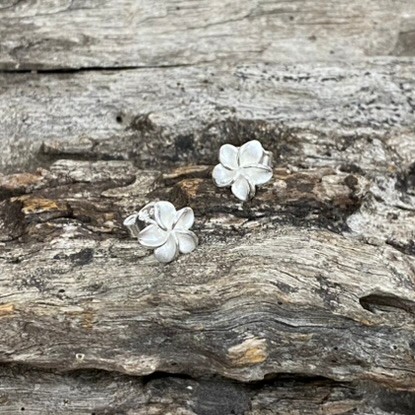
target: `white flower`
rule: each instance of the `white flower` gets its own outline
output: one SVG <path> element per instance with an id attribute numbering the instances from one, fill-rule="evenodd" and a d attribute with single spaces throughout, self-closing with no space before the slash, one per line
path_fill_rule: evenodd
<path id="1" fill-rule="evenodd" d="M 230 186 L 233 194 L 242 201 L 246 201 L 252 198 L 255 194 L 255 186 L 259 186 L 268 182 L 272 178 L 271 157 L 271 153 L 264 150 L 260 142 L 255 139 L 246 143 L 239 148 L 229 144 L 223 145 L 220 149 L 219 156 L 220 164 L 216 165 L 212 173 L 213 179 L 218 187 L 225 187 Z"/>
<path id="2" fill-rule="evenodd" d="M 148 226 L 138 233 L 137 237 L 140 244 L 147 248 L 153 248 L 156 259 L 161 262 L 166 263 L 171 262 L 180 253 L 184 254 L 192 252 L 196 248 L 198 241 L 197 237 L 190 229 L 194 222 L 194 214 L 192 208 L 186 207 L 177 212 L 172 203 L 165 201 L 147 204 L 138 214 L 132 215 L 125 220 L 124 224 L 128 225 L 134 218 L 145 222 Z"/>

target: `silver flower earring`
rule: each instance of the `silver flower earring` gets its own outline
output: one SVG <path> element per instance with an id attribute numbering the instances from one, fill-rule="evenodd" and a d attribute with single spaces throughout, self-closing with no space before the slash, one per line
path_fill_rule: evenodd
<path id="1" fill-rule="evenodd" d="M 220 164 L 216 165 L 212 172 L 212 176 L 215 182 L 218 187 L 227 187 L 231 186 L 232 193 L 240 200 L 244 202 L 254 197 L 256 190 L 256 186 L 260 186 L 270 181 L 272 177 L 272 153 L 264 149 L 259 141 L 252 140 L 239 147 L 228 144 L 223 145 L 220 149 L 219 156 Z"/>
<path id="2" fill-rule="evenodd" d="M 193 211 L 189 206 L 177 211 L 171 202 L 163 201 L 150 203 L 145 206 L 137 213 L 131 215 L 124 220 L 124 224 L 129 230 L 132 236 L 137 238 L 139 243 L 146 248 L 154 249 L 154 255 L 159 262 L 166 263 L 170 262 L 176 258 L 179 253 L 186 254 L 192 252 L 196 247 L 198 243 L 198 238 L 190 229 L 194 222 L 194 215 Z M 141 225 L 146 226 L 141 231 Z"/>

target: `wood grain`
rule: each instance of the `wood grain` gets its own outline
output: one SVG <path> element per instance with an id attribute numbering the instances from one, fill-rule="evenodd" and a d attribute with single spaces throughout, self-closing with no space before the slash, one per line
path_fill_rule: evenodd
<path id="1" fill-rule="evenodd" d="M 414 59 L 415 3 L 411 0 L 194 1 L 108 0 L 4 0 L 0 8 L 0 414 L 247 415 L 412 415 L 415 404 L 415 289 L 415 104 Z M 194 207 L 200 247 L 169 265 L 160 265 L 128 235 L 122 224 L 123 217 L 158 198 Z M 275 155 L 273 181 L 259 190 L 254 200 L 242 205 L 225 189 L 215 188 L 210 175 L 221 145 L 226 142 L 238 145 L 255 138 Z"/>
<path id="2" fill-rule="evenodd" d="M 24 195 L 19 183 L 13 195 L 10 188 L 1 206 L 2 230 L 8 239 L 1 256 L 2 330 L 0 337 L 0 358 L 3 362 L 18 363 L 63 371 L 87 368 L 96 368 L 144 376 L 155 372 L 184 373 L 197 377 L 217 374 L 240 381 L 256 381 L 278 373 L 321 376 L 338 381 L 370 380 L 392 388 L 413 390 L 415 368 L 413 362 L 414 266 L 414 258 L 387 246 L 371 246 L 348 234 L 341 235 L 324 229 L 335 222 L 336 210 L 346 216 L 359 207 L 363 193 L 341 184 L 346 175 L 326 181 L 326 190 L 331 196 L 329 212 L 325 210 L 326 193 L 319 191 L 310 199 L 310 183 L 326 173 L 304 173 L 292 179 L 297 186 L 286 196 L 271 187 L 264 189 L 251 207 L 225 214 L 227 201 L 212 184 L 210 192 L 196 191 L 202 198 L 194 204 L 199 224 L 196 228 L 202 244 L 196 251 L 167 266 L 160 266 L 152 256 L 127 237 L 121 225 L 122 217 L 154 194 L 174 196 L 174 185 L 168 184 L 177 173 L 168 174 L 168 181 L 155 172 L 137 171 L 128 161 L 92 162 L 61 161 L 42 173 L 34 189 L 31 180 Z M 288 210 L 300 203 L 307 218 L 311 212 L 325 219 L 318 226 L 298 226 Z M 217 197 L 225 201 L 223 211 L 210 216 L 202 207 L 216 204 Z M 290 175 L 281 176 L 276 180 L 290 182 Z"/>
<path id="3" fill-rule="evenodd" d="M 413 395 L 403 392 L 393 392 L 380 388 L 371 388 L 369 393 L 363 394 L 363 389 L 367 390 L 367 385 L 359 384 L 336 383 L 327 379 L 282 375 L 266 381 L 243 384 L 219 378 L 205 379 L 195 379 L 162 374 L 156 376 L 141 378 L 94 370 L 80 371 L 70 374 L 55 374 L 47 371 L 29 370 L 19 366 L 2 368 L 0 372 L 2 381 L 0 385 L 0 414 L 9 415 L 25 414 L 36 415 L 54 414 L 85 415 L 109 413 L 135 415 L 227 415 L 231 414 L 244 415 L 289 415 L 293 414 L 310 415 L 320 414 L 329 415 L 385 415 L 397 412 L 390 412 L 391 408 L 399 409 L 399 414 L 410 415 L 413 407 Z"/>
<path id="4" fill-rule="evenodd" d="M 411 0 L 383 0 L 351 1 L 331 0 L 315 1 L 311 0 L 289 1 L 249 0 L 233 1 L 207 0 L 192 2 L 181 0 L 155 3 L 151 0 L 80 0 L 26 1 L 7 0 L 0 5 L 0 68 L 8 70 L 114 67 L 153 67 L 233 61 L 254 62 L 306 62 L 360 59 L 367 57 L 392 55 L 415 56 L 411 35 L 414 29 L 415 5 Z"/>
<path id="5" fill-rule="evenodd" d="M 294 172 L 299 169 L 329 169 L 358 174 L 367 180 L 370 190 L 362 203 L 362 207 L 347 218 L 347 225 L 357 235 L 376 244 L 387 242 L 406 252 L 414 252 L 414 218 L 413 163 L 415 159 L 413 62 L 386 61 L 356 64 L 341 69 L 336 65 L 293 65 L 288 67 L 264 65 L 211 68 L 186 68 L 56 75 L 3 75 L 3 99 L 0 103 L 0 112 L 4 128 L 0 129 L 3 169 L 15 171 L 28 166 L 48 166 L 52 160 L 59 158 L 91 160 L 127 159 L 140 169 L 168 169 L 174 166 L 186 166 L 204 163 L 211 166 L 217 162 L 217 153 L 221 144 L 228 142 L 239 145 L 253 138 L 259 139 L 274 155 L 277 166 Z M 32 95 L 24 93 L 29 84 Z"/>
<path id="6" fill-rule="evenodd" d="M 309 378 L 296 378 L 284 375 L 264 383 L 241 384 L 224 379 L 194 379 L 187 377 L 164 376 L 141 378 L 97 371 L 79 371 L 73 374 L 60 375 L 36 370 L 25 370 L 20 367 L 1 369 L 2 382 L 0 386 L 0 414 L 14 415 L 23 413 L 36 414 L 68 414 L 85 415 L 110 413 L 136 415 L 205 415 L 209 414 L 222 415 L 236 414 L 255 415 L 261 414 L 276 415 L 298 413 L 305 415 L 313 415 L 320 413 L 331 415 L 365 414 L 368 407 L 367 403 L 359 389 L 359 385 L 352 385 L 341 383 L 336 384 L 327 379 Z M 381 410 L 393 401 L 393 397 L 388 396 L 382 400 L 376 395 L 381 391 L 385 395 L 385 391 L 377 390 L 371 394 L 370 400 L 375 403 L 370 414 L 383 415 L 387 412 Z M 403 402 L 402 409 L 406 406 L 406 396 L 401 392 L 398 396 Z"/>
<path id="7" fill-rule="evenodd" d="M 58 75 L 4 75 L 4 92 L 10 101 L 1 101 L 9 138 L 22 137 L 3 153 L 4 162 L 16 161 L 15 166 L 40 165 L 44 168 L 0 176 L 0 294 L 0 359 L 4 365 L 18 364 L 61 372 L 100 369 L 143 377 L 152 374 L 158 382 L 160 371 L 193 377 L 196 384 L 209 375 L 235 380 L 238 389 L 247 381 L 264 382 L 258 387 L 264 400 L 249 400 L 253 414 L 303 413 L 334 413 L 411 414 L 414 379 L 413 352 L 415 195 L 412 114 L 410 62 L 397 66 L 389 62 L 380 66 L 372 64 L 373 75 L 365 75 L 363 64 L 344 69 L 314 68 L 310 80 L 301 80 L 299 65 L 296 80 L 285 79 L 281 67 L 251 66 L 235 69 L 233 76 L 222 73 L 237 99 L 235 112 L 208 101 L 231 99 L 201 82 L 192 84 L 207 68 L 161 70 L 155 93 L 166 99 L 152 98 L 153 110 L 119 110 L 118 105 L 137 102 L 134 89 L 128 94 L 127 82 L 142 78 L 143 71 Z M 164 268 L 127 236 L 121 224 L 125 215 L 156 198 L 170 199 L 179 207 L 188 203 L 195 209 L 201 246 L 196 252 Z M 258 137 L 275 155 L 274 181 L 260 190 L 252 203 L 240 206 L 226 189 L 216 189 L 209 176 L 220 145 L 226 141 L 239 144 Z M 195 400 L 174 387 L 170 403 L 131 400 L 96 403 L 108 378 L 103 374 L 89 400 L 59 409 L 64 413 L 106 412 L 111 404 L 129 413 L 218 413 L 218 393 L 226 393 L 228 387 L 214 379 L 197 407 L 181 404 Z M 48 393 L 25 400 L 24 407 L 41 413 L 47 408 L 52 413 L 61 405 L 64 385 L 78 386 L 76 375 L 55 373 L 41 385 L 48 389 L 51 381 L 57 381 L 56 400 Z M 314 384 L 282 389 L 268 379 L 289 372 L 297 383 L 304 376 L 327 378 L 327 387 L 318 390 Z M 379 109 L 369 99 L 362 112 L 344 112 L 356 97 L 363 100 L 366 93 L 359 85 L 367 79 L 377 93 Z M 182 77 L 188 74 L 185 92 L 163 94 L 171 74 Z M 105 90 L 105 76 L 117 81 L 112 83 L 105 108 L 94 105 Z M 287 99 L 280 107 L 280 114 L 272 115 L 270 105 L 284 88 Z M 263 81 L 280 73 L 274 90 L 258 89 L 257 76 Z M 325 89 L 319 70 L 337 74 Z M 21 400 L 2 404 L 6 413 L 18 410 Z M 16 393 L 21 389 L 14 374 L 7 387 Z M 115 381 L 115 390 L 127 391 L 124 381 Z M 247 74 L 247 80 L 235 81 L 241 72 Z M 53 95 L 54 84 L 65 96 Z M 332 392 L 335 402 L 321 398 Z M 391 124 L 393 113 L 402 115 Z"/>
<path id="8" fill-rule="evenodd" d="M 39 158 L 39 150 L 44 142 L 43 149 L 49 156 L 90 159 L 131 159 L 142 169 L 191 164 L 212 164 L 216 163 L 218 145 L 225 142 L 242 143 L 251 137 L 257 137 L 274 152 L 279 163 L 313 167 L 352 165 L 365 170 L 394 169 L 397 160 L 410 164 L 415 155 L 413 126 L 415 121 L 414 61 L 387 59 L 341 66 L 337 64 L 247 65 L 149 69 L 126 71 L 92 72 L 69 74 L 0 74 L 0 143 L 2 154 L 0 165 L 2 171 L 12 172 L 48 164 L 49 159 Z"/>

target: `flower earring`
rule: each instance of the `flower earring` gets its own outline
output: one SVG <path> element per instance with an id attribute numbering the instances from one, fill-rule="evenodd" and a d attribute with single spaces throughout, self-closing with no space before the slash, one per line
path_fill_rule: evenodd
<path id="1" fill-rule="evenodd" d="M 196 247 L 198 243 L 198 237 L 189 229 L 193 226 L 194 220 L 194 215 L 193 211 L 189 206 L 177 211 L 171 202 L 163 201 L 149 203 L 145 206 L 137 213 L 131 215 L 125 219 L 124 224 L 129 230 L 132 236 L 137 238 L 139 243 L 146 248 L 154 249 L 154 255 L 159 262 L 166 263 L 173 261 L 179 253 L 186 254 L 192 252 Z M 145 225 L 144 230 L 140 225 Z"/>
<path id="2" fill-rule="evenodd" d="M 220 164 L 216 165 L 212 172 L 212 176 L 215 182 L 218 187 L 227 187 L 231 186 L 232 193 L 240 200 L 244 202 L 254 197 L 256 190 L 256 186 L 260 186 L 270 181 L 272 177 L 272 153 L 264 149 L 259 141 L 252 140 L 239 147 L 228 144 L 223 145 L 220 149 L 219 156 Z"/>

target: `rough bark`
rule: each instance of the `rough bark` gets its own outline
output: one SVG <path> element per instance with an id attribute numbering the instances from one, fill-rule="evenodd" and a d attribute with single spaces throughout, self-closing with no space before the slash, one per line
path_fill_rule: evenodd
<path id="1" fill-rule="evenodd" d="M 2 369 L 2 383 L 0 387 L 0 413 L 11 415 L 24 413 L 45 415 L 66 414 L 86 415 L 95 414 L 166 415 L 226 415 L 291 414 L 314 415 L 318 413 L 329 415 L 344 415 L 352 413 L 365 414 L 368 402 L 363 400 L 362 394 L 349 384 L 334 384 L 326 379 L 310 378 L 295 378 L 285 375 L 263 383 L 241 384 L 218 378 L 197 380 L 187 377 L 178 377 L 163 375 L 141 378 L 96 371 L 78 372 L 68 375 L 58 375 L 42 371 L 26 370 L 19 368 Z M 369 413 L 382 415 L 386 413 L 382 409 L 399 397 L 402 401 L 402 407 L 411 403 L 403 392 L 397 396 L 389 395 L 380 399 L 381 390 L 373 390 L 370 395 L 370 400 L 379 403 L 379 408 Z"/>
<path id="2" fill-rule="evenodd" d="M 414 145 L 415 101 L 414 60 L 393 58 L 348 64 L 341 67 L 337 64 L 247 65 L 148 69 L 125 71 L 97 71 L 68 74 L 0 74 L 0 120 L 1 169 L 11 172 L 34 167 L 45 161 L 37 157 L 41 143 L 45 142 L 44 150 L 59 157 L 118 159 L 132 159 L 139 168 L 169 167 L 173 164 L 213 164 L 216 160 L 218 144 L 230 141 L 240 143 L 248 137 L 256 136 L 275 152 L 278 161 L 304 167 L 338 166 L 346 163 L 355 165 L 362 169 L 384 169 L 392 157 L 405 165 L 413 161 Z"/>
<path id="3" fill-rule="evenodd" d="M 0 414 L 275 415 L 413 415 L 415 406 L 415 102 L 414 57 L 415 3 L 411 0 L 238 1 L 64 0 L 45 1 L 7 0 L 0 4 L 0 366 Z M 160 265 L 130 237 L 122 226 L 123 218 L 149 201 L 163 199 L 195 208 L 199 249 L 168 265 Z M 226 142 L 239 145 L 256 137 L 275 155 L 274 180 L 259 191 L 252 202 L 240 205 L 227 189 L 216 189 L 210 177 L 220 146 Z"/>
<path id="4" fill-rule="evenodd" d="M 262 382 L 243 384 L 219 378 L 209 379 L 193 379 L 189 377 L 177 377 L 159 374 L 155 376 L 141 378 L 97 371 L 80 371 L 64 375 L 59 375 L 44 371 L 28 370 L 21 367 L 8 367 L 1 370 L 2 382 L 0 386 L 0 413 L 9 415 L 26 414 L 54 415 L 59 414 L 89 415 L 94 414 L 163 415 L 262 415 L 288 415 L 292 414 L 311 415 L 321 414 L 328 415 L 344 415 L 357 414 L 386 415 L 398 403 L 402 410 L 401 414 L 411 415 L 414 401 L 410 394 L 402 392 L 389 392 L 380 388 L 368 388 L 369 392 L 364 397 L 360 385 L 353 385 L 345 383 L 335 383 L 323 378 L 296 377 L 284 375 Z"/>
<path id="5" fill-rule="evenodd" d="M 216 375 L 241 382 L 258 381 L 284 373 L 330 379 L 328 388 L 338 388 L 337 382 L 352 382 L 348 387 L 362 397 L 324 412 L 325 403 L 299 399 L 286 413 L 295 413 L 295 406 L 318 409 L 324 413 L 360 413 L 371 402 L 373 411 L 381 410 L 383 401 L 373 400 L 360 382 L 371 382 L 395 391 L 408 390 L 406 397 L 411 403 L 414 380 L 414 257 L 385 244 L 371 245 L 348 232 L 345 222 L 362 209 L 369 192 L 368 179 L 357 173 L 346 173 L 325 168 L 291 172 L 276 168 L 274 182 L 260 191 L 252 203 L 242 206 L 225 191 L 216 189 L 209 177 L 211 168 L 203 166 L 177 169 L 165 174 L 154 171 L 137 170 L 132 163 L 123 161 L 82 161 L 64 160 L 34 174 L 21 174 L 5 177 L 0 185 L 3 200 L 0 209 L 4 248 L 1 255 L 1 313 L 0 358 L 3 363 L 18 363 L 61 371 L 96 368 L 142 376 L 162 372 L 190 375 L 196 379 Z M 167 266 L 160 265 L 123 230 L 120 222 L 127 214 L 153 198 L 169 199 L 179 206 L 190 203 L 195 209 L 201 246 L 196 251 Z M 413 231 L 403 223 L 401 231 L 411 235 Z M 152 414 L 151 408 L 144 404 L 139 411 Z M 405 410 L 404 403 L 391 409 Z M 274 408 L 269 413 L 285 413 Z"/>
<path id="6" fill-rule="evenodd" d="M 5 0 L 0 6 L 0 68 L 9 70 L 62 68 L 127 67 L 186 65 L 233 60 L 240 61 L 308 62 L 312 61 L 350 59 L 387 55 L 414 56 L 415 4 L 410 0 L 352 0 L 292 1 L 246 0 L 234 1 L 208 0 L 192 2 L 181 0 L 158 2 L 150 0 L 74 0 L 34 1 Z"/>

